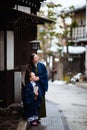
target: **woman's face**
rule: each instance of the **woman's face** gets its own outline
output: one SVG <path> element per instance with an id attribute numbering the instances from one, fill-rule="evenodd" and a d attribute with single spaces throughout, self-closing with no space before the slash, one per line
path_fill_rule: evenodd
<path id="1" fill-rule="evenodd" d="M 35 54 L 33 58 L 33 63 L 37 63 L 39 59 L 38 55 Z"/>

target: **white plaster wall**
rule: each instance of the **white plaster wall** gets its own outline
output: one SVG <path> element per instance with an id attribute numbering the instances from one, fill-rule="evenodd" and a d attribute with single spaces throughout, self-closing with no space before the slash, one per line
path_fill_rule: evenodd
<path id="1" fill-rule="evenodd" d="M 15 102 L 19 103 L 18 102 L 20 103 L 21 101 L 21 72 L 14 72 L 14 92 Z"/>
<path id="2" fill-rule="evenodd" d="M 7 70 L 14 69 L 14 32 L 12 31 L 7 31 Z"/>

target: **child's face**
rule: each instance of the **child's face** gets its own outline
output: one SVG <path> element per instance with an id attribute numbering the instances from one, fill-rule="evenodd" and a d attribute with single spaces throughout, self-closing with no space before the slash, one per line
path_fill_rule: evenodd
<path id="1" fill-rule="evenodd" d="M 35 75 L 32 71 L 31 74 L 30 80 L 34 80 L 35 79 Z"/>

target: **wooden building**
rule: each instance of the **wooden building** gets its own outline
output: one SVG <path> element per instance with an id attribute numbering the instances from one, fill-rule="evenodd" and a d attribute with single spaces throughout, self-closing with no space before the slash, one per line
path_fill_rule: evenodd
<path id="1" fill-rule="evenodd" d="M 87 48 L 86 47 L 87 43 L 86 32 L 86 5 L 82 6 L 78 8 L 74 9 L 75 10 L 71 13 L 74 13 L 73 20 L 73 21 L 77 22 L 76 23 L 75 27 L 72 28 L 72 37 L 71 39 L 74 46 L 78 46 Z M 85 62 L 86 57 L 85 59 L 86 53 L 86 51 L 83 51 L 83 53 L 78 53 L 77 55 L 75 54 L 70 56 L 73 58 L 74 65 L 72 62 L 73 66 L 71 69 L 72 71 L 73 69 L 74 75 L 76 70 L 77 73 L 80 72 L 83 74 L 85 73 L 85 64 L 86 60 Z"/>
<path id="2" fill-rule="evenodd" d="M 68 13 L 73 13 L 73 17 L 74 25 L 72 26 L 72 30 L 71 34 L 73 35 L 70 36 L 68 41 L 72 43 L 71 47 L 75 48 L 74 51 L 77 47 L 78 49 L 82 47 L 82 49 L 86 47 L 87 43 L 86 32 L 86 7 L 85 5 L 74 9 L 73 11 L 69 11 Z M 68 59 L 66 58 L 63 59 L 64 70 L 63 74 L 64 72 L 64 75 L 69 74 L 71 76 L 76 75 L 74 74 L 80 73 L 84 74 L 85 72 L 85 55 L 86 51 L 81 52 L 78 50 L 77 52 L 73 53 L 69 53 L 69 55 Z"/>
<path id="3" fill-rule="evenodd" d="M 29 57 L 32 51 L 37 51 L 38 47 L 38 42 L 30 42 L 36 40 L 37 40 L 37 25 L 39 24 L 43 24 L 46 22 L 51 23 L 52 21 L 45 18 L 44 18 L 37 16 L 37 12 L 39 11 L 41 4 L 45 0 L 0 0 L 0 106 L 6 106 L 14 102 L 19 102 L 21 98 L 21 87 L 21 81 L 23 77 L 22 77 L 27 66 L 29 62 Z"/>

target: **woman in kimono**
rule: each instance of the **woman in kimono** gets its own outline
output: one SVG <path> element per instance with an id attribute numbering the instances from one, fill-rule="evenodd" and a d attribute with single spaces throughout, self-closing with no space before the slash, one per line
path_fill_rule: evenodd
<path id="1" fill-rule="evenodd" d="M 46 67 L 42 62 L 39 62 L 39 58 L 37 54 L 35 53 L 33 53 L 30 58 L 30 62 L 29 69 L 33 72 L 34 72 L 36 76 L 34 80 L 35 82 L 36 80 L 39 85 L 39 87 L 41 92 L 42 98 L 41 103 L 42 105 L 41 104 L 41 109 L 39 113 L 40 118 L 41 117 L 45 117 L 46 116 L 45 101 L 45 94 L 48 89 L 48 75 Z"/>
<path id="2" fill-rule="evenodd" d="M 23 89 L 22 92 L 22 96 L 24 108 L 24 112 L 28 122 L 31 124 L 29 125 L 34 125 L 34 126 L 38 124 L 38 113 L 39 115 L 38 110 L 40 104 L 39 101 L 41 97 L 41 94 L 39 89 L 38 82 L 37 84 L 34 80 L 35 78 L 35 74 L 32 72 L 28 72 L 27 70 L 26 77 L 26 84 Z"/>

